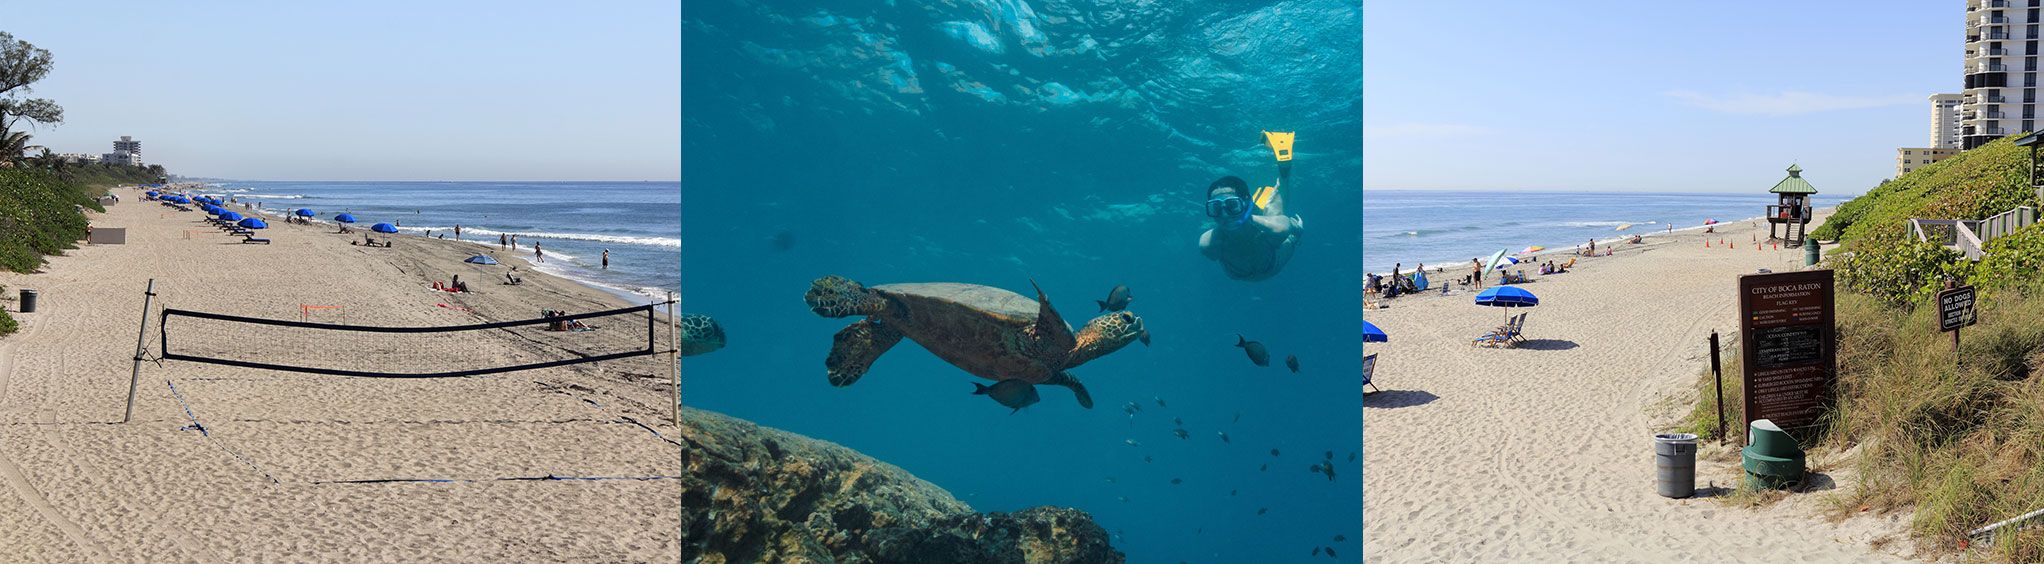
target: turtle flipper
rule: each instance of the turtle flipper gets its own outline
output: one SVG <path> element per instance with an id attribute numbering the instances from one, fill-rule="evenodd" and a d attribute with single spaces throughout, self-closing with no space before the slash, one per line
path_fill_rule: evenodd
<path id="1" fill-rule="evenodd" d="M 826 360 L 827 375 L 830 383 L 838 387 L 849 386 L 863 376 L 877 359 L 903 338 L 903 333 L 870 318 L 853 323 L 835 334 L 832 350 Z"/>
<path id="2" fill-rule="evenodd" d="M 829 275 L 814 280 L 811 287 L 805 294 L 804 299 L 814 313 L 824 317 L 839 318 L 854 315 L 875 315 L 886 309 L 887 299 L 873 293 L 857 282 L 835 275 Z"/>
<path id="3" fill-rule="evenodd" d="M 1042 290 L 1032 279 L 1032 287 L 1036 289 L 1039 311 L 1032 331 L 1039 353 L 1048 353 L 1054 355 L 1058 363 L 1076 347 L 1076 338 L 1068 325 L 1051 304 Z M 1054 369 L 1062 366 L 1053 366 Z"/>
<path id="4" fill-rule="evenodd" d="M 1093 408 L 1093 401 L 1084 385 L 1075 377 L 1067 372 L 1059 371 L 1043 384 L 1064 386 L 1072 390 L 1079 404 L 1084 408 L 1089 409 Z"/>

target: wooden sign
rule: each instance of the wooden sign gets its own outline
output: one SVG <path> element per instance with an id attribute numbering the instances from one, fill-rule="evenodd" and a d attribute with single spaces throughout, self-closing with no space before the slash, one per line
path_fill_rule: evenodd
<path id="1" fill-rule="evenodd" d="M 1941 332 L 1951 332 L 1974 324 L 1977 318 L 1975 307 L 1975 290 L 1972 285 L 1942 290 L 1937 296 Z"/>
<path id="2" fill-rule="evenodd" d="M 1835 362 L 1834 278 L 1831 269 L 1795 272 L 1741 275 L 1739 279 L 1743 390 L 1743 416 L 1746 426 L 1755 420 L 1769 419 L 1785 430 L 1813 425 L 1829 405 L 1835 382 Z"/>

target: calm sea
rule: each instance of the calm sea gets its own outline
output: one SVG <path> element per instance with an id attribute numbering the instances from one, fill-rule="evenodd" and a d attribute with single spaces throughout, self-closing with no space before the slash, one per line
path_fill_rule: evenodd
<path id="1" fill-rule="evenodd" d="M 1366 270 L 1384 274 L 1400 263 L 1408 270 L 1421 263 L 1432 265 L 1467 264 L 1471 258 L 1485 258 L 1500 250 L 1518 251 L 1530 246 L 1568 249 L 1591 241 L 1699 227 L 1708 219 L 1730 222 L 1759 217 L 1778 199 L 1760 188 L 1750 193 L 1637 193 L 1395 190 L 1371 188 L 1363 192 L 1363 253 Z M 1816 207 L 1830 207 L 1852 196 L 1819 194 L 1813 199 Z"/>
<path id="2" fill-rule="evenodd" d="M 301 208 L 314 210 L 319 220 L 330 221 L 340 212 L 356 215 L 359 229 L 381 221 L 397 224 L 405 234 L 454 237 L 453 226 L 462 225 L 462 240 L 477 242 L 477 250 L 511 257 L 515 254 L 497 250 L 498 234 L 518 234 L 520 258 L 530 258 L 532 243 L 541 244 L 548 260 L 535 268 L 588 284 L 639 302 L 680 290 L 679 266 L 680 231 L 679 184 L 675 182 L 394 182 L 232 181 L 212 184 L 205 192 L 261 204 L 273 216 Z M 610 268 L 601 268 L 601 253 L 611 251 Z"/>

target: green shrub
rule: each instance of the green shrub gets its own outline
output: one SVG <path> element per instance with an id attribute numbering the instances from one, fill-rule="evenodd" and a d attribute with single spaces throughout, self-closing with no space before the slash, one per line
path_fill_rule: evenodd
<path id="1" fill-rule="evenodd" d="M 120 178 L 116 173 L 87 170 L 84 176 L 27 168 L 0 169 L 0 267 L 17 272 L 33 272 L 42 265 L 44 256 L 57 255 L 74 247 L 89 225 L 82 210 L 105 211 L 95 198 L 105 191 L 103 185 L 82 185 L 81 181 L 114 183 L 144 181 L 140 178 Z M 119 167 L 130 169 L 129 174 L 144 170 L 131 167 Z"/>
<path id="2" fill-rule="evenodd" d="M 3 309 L 0 309 L 0 335 L 5 335 L 15 333 L 19 328 L 17 321 L 7 312 Z"/>

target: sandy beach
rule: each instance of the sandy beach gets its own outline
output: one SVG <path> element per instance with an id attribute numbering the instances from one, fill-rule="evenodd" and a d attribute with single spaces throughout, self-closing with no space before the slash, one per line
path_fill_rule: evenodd
<path id="1" fill-rule="evenodd" d="M 669 413 L 672 390 L 664 356 L 464 378 L 390 379 L 311 375 L 172 361 L 144 363 L 132 423 L 120 425 L 147 279 L 156 278 L 157 310 L 166 307 L 257 317 L 299 319 L 302 304 L 343 306 L 349 325 L 440 326 L 535 318 L 545 309 L 585 312 L 632 306 L 618 296 L 532 271 L 529 251 L 496 253 L 508 265 L 519 265 L 525 284 L 501 285 L 504 267 L 463 264 L 462 258 L 488 249 L 471 244 L 396 235 L 393 249 L 352 246 L 362 236 L 335 234 L 333 226 L 270 223 L 271 245 L 248 245 L 201 222 L 202 212 L 177 212 L 144 199 L 138 189 L 120 189 L 121 203 L 91 217 L 95 228 L 127 228 L 127 244 L 85 246 L 50 260 L 41 274 L 0 274 L 9 301 L 20 287 L 41 291 L 38 312 L 17 315 L 22 331 L 0 339 L 0 528 L 0 560 L 121 562 L 494 561 L 672 562 L 679 553 L 679 447 Z M 557 358 L 561 352 L 505 334 L 478 332 L 396 342 L 403 353 L 428 358 L 493 353 Z M 257 330 L 180 337 L 288 360 L 295 351 L 264 342 Z M 428 286 L 459 273 L 475 292 L 449 295 Z M 644 328 L 599 329 L 601 338 L 644 343 Z M 607 478 L 595 480 L 533 480 L 549 476 Z"/>
<path id="2" fill-rule="evenodd" d="M 1656 496 L 1652 435 L 1669 430 L 1687 409 L 1699 374 L 1709 366 L 1707 336 L 1713 331 L 1737 338 L 1736 276 L 1765 268 L 1779 272 L 1801 268 L 1803 249 L 1754 250 L 1752 236 L 1766 237 L 1766 224 L 1748 220 L 1720 225 L 1717 233 L 1648 234 L 1644 244 L 1619 244 L 1615 256 L 1579 258 L 1575 269 L 1519 286 L 1541 297 L 1537 308 L 1507 309 L 1473 306 L 1474 290 L 1458 287 L 1445 297 L 1429 293 L 1388 300 L 1389 308 L 1366 311 L 1365 317 L 1391 335 L 1391 342 L 1367 345 L 1379 358 L 1373 380 L 1384 392 L 1364 398 L 1365 560 L 1372 562 L 1657 562 L 1690 561 L 1872 562 L 1907 559 L 1906 515 L 1854 518 L 1836 524 L 1818 514 L 1825 492 L 1804 493 L 1760 510 L 1739 509 L 1711 499 L 1674 500 Z M 1511 349 L 1474 348 L 1468 341 L 1503 323 L 1507 313 L 1527 313 L 1525 346 Z M 1737 487 L 1737 459 L 1707 448 L 1698 463 L 1698 489 Z M 1815 489 L 1852 488 L 1850 473 L 1813 458 L 1814 471 L 1827 475 Z"/>

